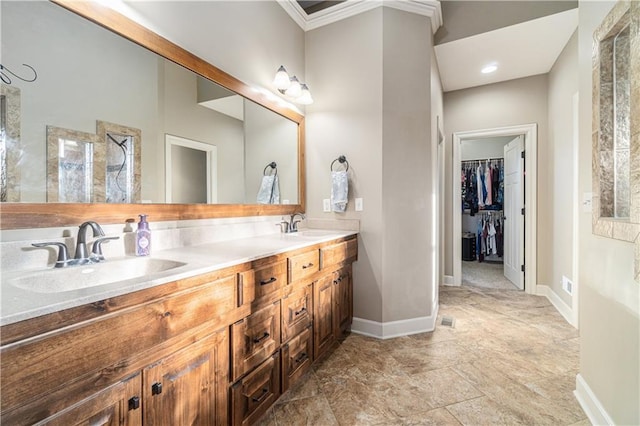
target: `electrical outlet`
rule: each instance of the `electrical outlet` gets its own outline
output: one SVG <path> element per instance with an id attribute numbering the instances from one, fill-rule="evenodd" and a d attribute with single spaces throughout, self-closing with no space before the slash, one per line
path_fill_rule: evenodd
<path id="1" fill-rule="evenodd" d="M 323 212 L 330 212 L 331 210 L 331 208 L 330 199 L 323 199 Z"/>
<path id="2" fill-rule="evenodd" d="M 562 279 L 562 287 L 567 293 L 571 295 L 573 291 L 573 283 L 565 276 L 563 276 Z"/>
<path id="3" fill-rule="evenodd" d="M 363 198 L 355 198 L 355 211 L 363 211 Z"/>

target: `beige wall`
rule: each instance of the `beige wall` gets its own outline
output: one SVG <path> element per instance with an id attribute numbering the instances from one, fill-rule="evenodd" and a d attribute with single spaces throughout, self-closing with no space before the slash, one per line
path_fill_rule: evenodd
<path id="1" fill-rule="evenodd" d="M 578 278 L 580 305 L 580 374 L 615 424 L 626 425 L 636 425 L 640 423 L 640 286 L 633 278 L 633 244 L 593 235 L 591 231 L 591 212 L 580 212 L 579 219 L 579 273 Z M 591 42 L 593 32 L 612 7 L 615 2 L 601 2 L 581 1 L 579 8 L 579 75 L 580 101 L 579 196 L 592 190 L 591 162 L 592 148 L 591 57 L 592 47 Z"/>
<path id="2" fill-rule="evenodd" d="M 452 220 L 452 136 L 454 132 L 469 131 L 534 123 L 538 125 L 538 213 L 538 245 L 537 256 L 538 264 L 537 271 L 539 284 L 547 284 L 551 278 L 550 268 L 551 262 L 549 251 L 551 242 L 549 232 L 543 232 L 550 227 L 551 215 L 548 206 L 552 195 L 546 189 L 548 185 L 548 145 L 547 82 L 547 75 L 540 75 L 510 81 L 444 93 L 444 106 L 446 145 L 446 161 L 445 236 L 444 240 L 445 266 L 445 275 L 453 275 Z"/>
<path id="3" fill-rule="evenodd" d="M 574 210 L 573 194 L 575 169 L 574 160 L 573 97 L 578 91 L 578 35 L 576 31 L 570 39 L 552 68 L 548 76 L 548 100 L 549 128 L 547 154 L 548 188 L 539 189 L 551 195 L 548 199 L 550 212 L 550 229 L 538 229 L 539 233 L 548 233 L 552 236 L 548 248 L 548 259 L 551 273 L 549 281 L 540 283 L 547 284 L 570 308 L 572 304 L 572 296 L 562 289 L 562 277 L 565 276 L 575 282 L 573 267 L 574 246 L 573 242 Z"/>
<path id="4" fill-rule="evenodd" d="M 308 32 L 306 38 L 307 78 L 319 95 L 313 105 L 307 108 L 307 209 L 309 217 L 328 219 L 356 218 L 361 220 L 359 261 L 355 264 L 354 316 L 379 323 L 426 317 L 430 315 L 437 282 L 433 277 L 437 272 L 434 239 L 433 215 L 435 211 L 435 148 L 431 141 L 432 128 L 431 93 L 432 55 L 430 22 L 428 18 L 388 8 L 378 8 L 366 13 Z M 342 153 L 350 163 L 350 203 L 346 213 L 322 213 L 322 200 L 330 195 L 330 163 Z M 352 202 L 356 196 L 364 199 L 364 212 L 356 212 Z"/>
<path id="5" fill-rule="evenodd" d="M 430 51 L 431 31 L 430 20 L 426 17 L 389 8 L 383 8 L 383 144 L 382 148 L 383 242 L 383 322 L 426 317 L 431 314 L 433 289 L 438 283 L 432 277 L 436 266 L 432 242 L 435 200 L 431 196 L 434 192 L 432 187 L 434 158 L 431 148 L 431 56 Z"/>
<path id="6" fill-rule="evenodd" d="M 383 253 L 382 176 L 382 88 L 383 82 L 382 69 L 383 49 L 382 26 L 382 9 L 378 8 L 369 12 L 308 32 L 306 36 L 306 66 L 309 71 L 307 77 L 316 95 L 314 104 L 307 108 L 306 129 L 307 212 L 309 217 L 328 219 L 359 219 L 361 231 L 359 238 L 359 259 L 354 265 L 354 316 L 378 322 L 382 322 L 382 259 Z M 350 164 L 349 175 L 349 204 L 345 213 L 322 213 L 322 199 L 330 198 L 330 163 L 340 155 L 345 155 Z M 354 212 L 354 197 L 363 197 L 364 211 Z"/>

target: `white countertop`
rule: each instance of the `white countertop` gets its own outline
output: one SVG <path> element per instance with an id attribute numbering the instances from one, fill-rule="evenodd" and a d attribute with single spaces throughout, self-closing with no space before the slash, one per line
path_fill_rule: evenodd
<path id="1" fill-rule="evenodd" d="M 174 281 L 195 276 L 269 256 L 357 234 L 353 231 L 307 229 L 298 233 L 286 234 L 274 234 L 160 251 L 154 252 L 146 258 L 131 257 L 112 259 L 94 265 L 78 266 L 56 269 L 50 267 L 18 272 L 3 273 L 1 283 L 0 326 L 6 325 L 51 313 L 95 302 Z M 80 281 L 84 275 L 103 271 L 107 275 L 120 265 L 131 264 L 138 259 L 153 259 L 179 262 L 174 268 L 144 276 L 107 283 L 95 286 L 57 292 L 54 287 L 48 287 L 47 281 L 60 281 L 59 277 L 76 277 Z M 29 291 L 14 284 L 25 277 L 38 285 Z"/>

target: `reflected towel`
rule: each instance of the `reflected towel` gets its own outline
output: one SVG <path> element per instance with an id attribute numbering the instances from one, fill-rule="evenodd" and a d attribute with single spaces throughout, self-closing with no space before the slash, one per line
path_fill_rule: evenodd
<path id="1" fill-rule="evenodd" d="M 348 176 L 346 171 L 332 171 L 331 174 L 332 183 L 331 190 L 331 197 L 332 211 L 337 212 L 345 212 L 347 207 L 348 197 Z"/>
<path id="2" fill-rule="evenodd" d="M 262 178 L 261 185 L 257 197 L 257 204 L 280 204 L 279 181 L 277 175 L 264 175 Z"/>

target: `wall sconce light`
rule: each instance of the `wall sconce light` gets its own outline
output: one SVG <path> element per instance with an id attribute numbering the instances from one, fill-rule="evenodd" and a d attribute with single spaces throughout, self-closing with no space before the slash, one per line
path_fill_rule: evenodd
<path id="1" fill-rule="evenodd" d="M 313 103 L 313 100 L 308 86 L 304 83 L 300 83 L 296 76 L 290 77 L 285 68 L 281 65 L 276 73 L 273 84 L 280 93 L 290 98 L 294 102 L 303 105 L 309 105 Z"/>

